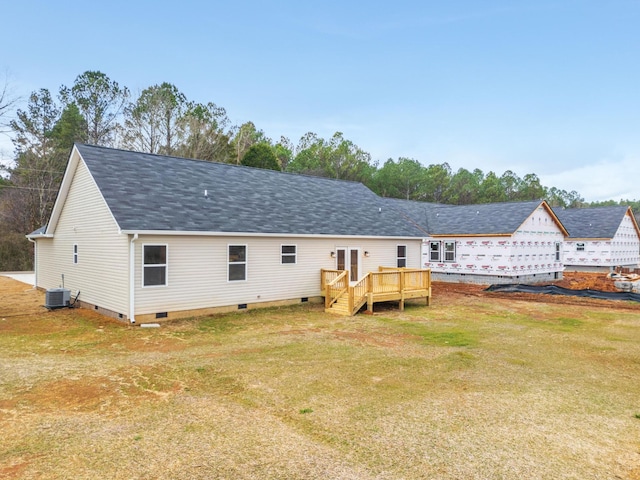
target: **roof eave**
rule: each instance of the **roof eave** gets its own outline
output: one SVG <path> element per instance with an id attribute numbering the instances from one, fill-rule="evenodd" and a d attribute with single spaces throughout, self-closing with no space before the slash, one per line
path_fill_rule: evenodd
<path id="1" fill-rule="evenodd" d="M 241 232 L 194 231 L 156 230 L 128 230 L 122 229 L 119 233 L 127 235 L 168 236 L 198 236 L 221 237 L 266 237 L 275 238 L 279 237 L 296 238 L 344 238 L 377 239 L 418 240 L 424 239 L 425 235 L 415 236 L 404 236 L 356 235 L 324 234 L 313 234 L 277 233 Z"/>
<path id="2" fill-rule="evenodd" d="M 43 234 L 37 234 L 33 235 L 29 234 L 30 235 L 25 235 L 26 238 L 34 240 L 44 238 L 54 238 L 54 235 L 52 234 L 47 234 L 41 233 Z"/>
<path id="3" fill-rule="evenodd" d="M 430 234 L 429 236 L 434 238 L 447 237 L 509 237 L 513 235 L 513 233 L 467 233 L 463 234 L 459 233 L 439 233 L 437 234 Z"/>
<path id="4" fill-rule="evenodd" d="M 545 200 L 544 199 L 541 203 L 542 206 L 553 219 L 559 227 L 566 238 L 569 236 L 569 233 L 553 210 Z"/>

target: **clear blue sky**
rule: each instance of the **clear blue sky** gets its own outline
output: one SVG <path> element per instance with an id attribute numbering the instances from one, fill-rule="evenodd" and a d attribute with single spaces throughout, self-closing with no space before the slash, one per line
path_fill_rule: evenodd
<path id="1" fill-rule="evenodd" d="M 640 0 L 562 0 L 340 1 L 306 2 L 301 0 L 221 2 L 217 1 L 116 1 L 104 2 L 3 1 L 0 67 L 8 71 L 13 90 L 25 97 L 32 91 L 44 87 L 55 93 L 61 84 L 71 86 L 79 73 L 98 69 L 135 92 L 165 81 L 175 84 L 190 100 L 217 103 L 236 125 L 251 120 L 271 138 L 288 137 L 295 143 L 309 130 L 327 139 L 337 130 L 382 163 L 388 158 L 409 157 L 427 164 L 448 162 L 454 171 L 462 167 L 500 174 L 509 169 L 521 176 L 536 172 L 544 185 L 580 192 L 587 201 L 640 197 Z M 2 141 L 2 159 L 11 158 L 11 145 Z"/>

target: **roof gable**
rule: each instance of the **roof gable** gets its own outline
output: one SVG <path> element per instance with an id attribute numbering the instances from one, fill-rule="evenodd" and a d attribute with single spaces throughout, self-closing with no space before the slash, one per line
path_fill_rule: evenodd
<path id="1" fill-rule="evenodd" d="M 640 235 L 637 224 L 629 206 L 608 206 L 606 207 L 578 208 L 566 209 L 557 208 L 553 210 L 568 230 L 570 238 L 599 238 L 608 239 L 614 237 L 623 220 L 626 215 L 630 215 L 637 233 Z"/>
<path id="2" fill-rule="evenodd" d="M 564 228 L 545 201 L 539 200 L 534 201 L 463 205 L 458 206 L 392 199 L 387 199 L 388 203 L 422 226 L 431 235 L 438 236 L 485 235 L 510 235 L 516 232 L 523 223 L 541 206 L 547 211 L 563 233 L 567 234 Z"/>
<path id="3" fill-rule="evenodd" d="M 62 181 L 56 197 L 52 211 L 50 215 L 48 223 L 44 226 L 27 235 L 27 238 L 32 238 L 53 237 L 67 200 L 74 181 L 77 177 L 79 169 L 88 174 L 93 185 L 97 187 L 91 173 L 86 167 L 76 145 L 74 145 L 67 163 Z M 106 203 L 104 197 L 100 197 L 99 201 L 109 209 L 109 207 Z M 109 215 L 113 216 L 109 210 Z"/>
<path id="4" fill-rule="evenodd" d="M 359 236 L 421 237 L 425 233 L 386 207 L 383 200 L 360 183 L 285 173 L 226 164 L 135 152 L 85 145 L 75 145 L 122 231 L 194 232 Z"/>

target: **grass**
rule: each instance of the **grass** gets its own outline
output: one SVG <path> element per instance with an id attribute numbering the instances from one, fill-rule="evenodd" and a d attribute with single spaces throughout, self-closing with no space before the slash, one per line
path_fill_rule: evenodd
<path id="1" fill-rule="evenodd" d="M 0 331 L 0 478 L 258 478 L 262 479 L 531 478 L 640 478 L 640 413 L 640 322 L 637 309 L 559 304 L 488 297 L 435 297 L 432 307 L 410 304 L 405 312 L 388 309 L 376 314 L 344 318 L 327 315 L 313 305 L 254 311 L 174 322 L 155 330 L 120 325 L 83 310 L 61 310 L 1 321 Z"/>

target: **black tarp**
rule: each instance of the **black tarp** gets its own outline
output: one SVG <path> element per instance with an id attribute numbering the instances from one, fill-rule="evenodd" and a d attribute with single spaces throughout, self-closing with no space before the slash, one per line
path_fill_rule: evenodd
<path id="1" fill-rule="evenodd" d="M 537 286 L 522 284 L 504 284 L 500 285 L 490 285 L 485 291 L 490 291 L 511 293 L 516 292 L 546 294 L 585 297 L 610 300 L 622 300 L 640 302 L 640 294 L 627 292 L 606 292 L 588 289 L 574 290 L 560 287 L 553 285 Z"/>

